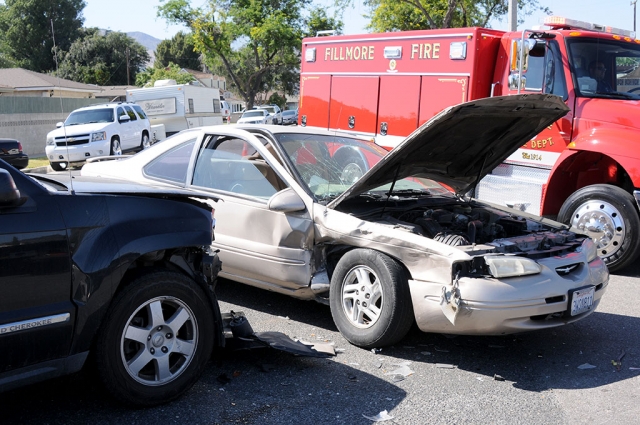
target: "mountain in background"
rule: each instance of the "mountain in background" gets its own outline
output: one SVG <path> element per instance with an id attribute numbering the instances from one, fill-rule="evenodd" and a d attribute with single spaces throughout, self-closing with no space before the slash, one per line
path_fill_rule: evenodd
<path id="1" fill-rule="evenodd" d="M 153 65 L 155 58 L 154 52 L 161 40 L 142 32 L 134 31 L 136 32 L 126 32 L 127 35 L 135 40 L 146 48 L 149 54 L 151 59 L 148 63 L 149 67 Z"/>

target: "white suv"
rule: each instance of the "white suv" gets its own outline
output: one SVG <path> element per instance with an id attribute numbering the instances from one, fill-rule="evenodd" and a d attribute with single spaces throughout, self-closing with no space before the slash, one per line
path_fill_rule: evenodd
<path id="1" fill-rule="evenodd" d="M 269 112 L 269 116 L 267 122 L 267 123 L 272 124 L 282 124 L 282 116 L 280 108 L 276 105 L 262 105 L 260 106 L 254 106 L 254 109 L 263 109 Z"/>
<path id="2" fill-rule="evenodd" d="M 50 162 L 51 167 L 56 171 L 62 171 L 73 163 L 80 163 L 91 157 L 114 155 L 120 155 L 124 152 L 141 150 L 149 146 L 150 122 L 141 107 L 132 103 L 109 103 L 80 108 L 72 112 L 64 122 L 58 122 L 57 129 L 48 133 L 46 143 L 46 154 Z"/>

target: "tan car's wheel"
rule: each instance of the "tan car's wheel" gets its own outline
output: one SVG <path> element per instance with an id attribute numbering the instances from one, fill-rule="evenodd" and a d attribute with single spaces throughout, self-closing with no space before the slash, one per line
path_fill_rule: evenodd
<path id="1" fill-rule="evenodd" d="M 414 321 L 413 312 L 406 274 L 401 265 L 386 255 L 373 250 L 363 249 L 355 249 L 344 255 L 337 264 L 331 280 L 330 299 L 331 312 L 336 325 L 345 338 L 352 344 L 366 348 L 385 346 L 400 341 L 406 334 Z"/>

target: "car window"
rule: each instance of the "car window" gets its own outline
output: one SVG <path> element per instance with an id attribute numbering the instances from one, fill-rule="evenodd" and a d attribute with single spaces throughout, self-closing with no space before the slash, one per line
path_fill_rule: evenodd
<path id="1" fill-rule="evenodd" d="M 137 117 L 135 113 L 132 108 L 128 106 L 124 106 L 124 108 L 131 121 L 133 121 L 137 120 Z"/>
<path id="2" fill-rule="evenodd" d="M 118 107 L 117 110 L 117 117 L 119 121 L 119 117 L 121 117 L 121 116 L 126 114 L 127 115 L 122 107 Z"/>
<path id="3" fill-rule="evenodd" d="M 180 183 L 185 184 L 186 182 L 187 171 L 192 152 L 194 148 L 196 139 L 194 138 L 183 144 L 166 152 L 152 161 L 144 167 L 144 172 L 147 176 Z"/>
<path id="4" fill-rule="evenodd" d="M 138 105 L 132 105 L 132 107 L 137 114 L 140 118 L 141 119 L 147 119 L 147 117 L 142 108 Z"/>
<path id="5" fill-rule="evenodd" d="M 84 124 L 91 123 L 101 123 L 114 122 L 114 116 L 112 108 L 101 108 L 99 109 L 93 109 L 78 111 L 71 113 L 65 122 L 65 126 L 74 125 Z"/>
<path id="6" fill-rule="evenodd" d="M 242 117 L 262 117 L 264 116 L 266 111 L 260 110 L 254 110 L 252 111 L 248 111 L 244 113 L 243 113 Z"/>
<path id="7" fill-rule="evenodd" d="M 259 198 L 266 200 L 280 190 L 286 188 L 285 184 L 267 163 L 259 157 L 249 143 L 241 139 L 230 137 L 212 137 L 199 154 L 195 165 L 192 185 L 241 194 Z"/>

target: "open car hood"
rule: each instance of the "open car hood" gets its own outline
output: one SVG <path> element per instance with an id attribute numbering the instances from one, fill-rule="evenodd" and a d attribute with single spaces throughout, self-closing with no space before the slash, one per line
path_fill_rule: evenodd
<path id="1" fill-rule="evenodd" d="M 570 110 L 559 96 L 544 94 L 526 94 L 482 99 L 457 105 L 446 109 L 417 129 L 343 193 L 326 206 L 333 209 L 342 201 L 403 178 L 410 177 L 428 178 L 448 186 L 463 195 L 481 179 L 525 143 Z"/>

